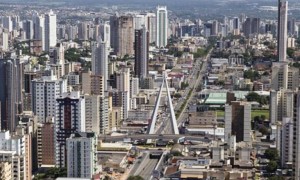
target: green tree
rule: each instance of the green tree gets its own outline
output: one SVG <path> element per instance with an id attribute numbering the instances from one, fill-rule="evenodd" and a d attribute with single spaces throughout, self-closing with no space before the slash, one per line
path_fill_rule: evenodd
<path id="1" fill-rule="evenodd" d="M 268 180 L 284 180 L 284 177 L 280 176 L 271 176 L 273 177 L 269 177 Z"/>
<path id="2" fill-rule="evenodd" d="M 277 169 L 278 166 L 276 161 L 270 161 L 267 166 L 266 168 L 267 172 L 272 173 L 274 173 Z"/>
<path id="3" fill-rule="evenodd" d="M 244 78 L 248 79 L 252 79 L 250 80 L 252 81 L 256 80 L 260 78 L 260 74 L 256 71 L 251 70 L 248 70 L 244 71 Z"/>
<path id="4" fill-rule="evenodd" d="M 260 132 L 264 135 L 268 135 L 269 133 L 268 127 L 267 129 L 265 126 L 263 126 L 259 129 L 259 133 Z"/>
<path id="5" fill-rule="evenodd" d="M 264 154 L 266 158 L 272 161 L 277 161 L 279 158 L 278 150 L 274 148 L 270 148 L 266 150 Z"/>
<path id="6" fill-rule="evenodd" d="M 173 97 L 177 98 L 181 98 L 183 96 L 179 93 L 177 93 L 173 95 L 175 96 Z"/>
<path id="7" fill-rule="evenodd" d="M 246 96 L 247 101 L 255 101 L 259 102 L 261 97 L 260 96 L 260 95 L 255 92 L 251 92 L 247 95 Z"/>
<path id="8" fill-rule="evenodd" d="M 292 48 L 287 48 L 287 55 L 292 58 L 295 56 L 295 50 Z"/>
<path id="9" fill-rule="evenodd" d="M 145 180 L 140 176 L 132 176 L 128 177 L 128 179 L 126 180 Z"/>
<path id="10" fill-rule="evenodd" d="M 79 62 L 80 60 L 81 54 L 79 50 L 75 48 L 71 48 L 65 51 L 65 59 L 71 62 Z"/>

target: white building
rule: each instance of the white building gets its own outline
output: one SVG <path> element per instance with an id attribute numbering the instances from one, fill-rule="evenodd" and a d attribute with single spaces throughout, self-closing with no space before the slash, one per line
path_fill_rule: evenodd
<path id="1" fill-rule="evenodd" d="M 66 167 L 66 159 L 65 148 L 66 139 L 70 137 L 71 134 L 78 132 L 85 132 L 85 100 L 83 96 L 80 96 L 80 92 L 72 92 L 68 93 L 63 93 L 60 97 L 56 99 L 56 105 L 55 128 L 55 151 L 56 167 Z"/>
<path id="2" fill-rule="evenodd" d="M 106 47 L 109 48 L 111 47 L 110 40 L 110 26 L 109 22 L 105 22 L 102 24 L 100 24 L 99 29 L 100 34 L 101 38 L 104 41 L 102 42 L 106 42 Z"/>
<path id="3" fill-rule="evenodd" d="M 51 9 L 49 13 L 45 15 L 45 48 L 46 51 L 49 51 L 50 47 L 54 47 L 56 45 L 57 41 L 57 35 L 56 30 L 57 32 L 56 25 L 56 13 L 55 15 Z"/>
<path id="4" fill-rule="evenodd" d="M 293 123 L 293 119 L 291 118 L 284 118 L 282 119 L 281 130 L 281 140 L 280 138 L 281 144 L 280 151 L 281 163 L 282 167 L 289 167 L 289 165 L 291 165 L 293 161 Z"/>
<path id="5" fill-rule="evenodd" d="M 38 122 L 41 123 L 45 122 L 46 118 L 49 117 L 55 117 L 56 109 L 55 111 L 56 103 L 56 98 L 57 98 L 63 93 L 67 91 L 67 80 L 65 79 L 57 79 L 55 76 L 51 75 L 53 76 L 45 76 L 40 79 L 34 79 L 32 82 L 32 97 L 31 103 L 32 101 L 32 109 L 38 119 Z"/>
<path id="6" fill-rule="evenodd" d="M 31 172 L 27 172 L 28 168 L 27 166 L 29 165 L 26 159 L 25 136 L 14 136 L 12 137 L 9 132 L 10 131 L 3 131 L 5 132 L 0 132 L 0 162 L 10 162 L 12 165 L 12 174 L 14 178 L 14 179 L 19 180 L 23 179 L 25 180 L 29 180 L 28 175 L 29 174 L 31 174 Z"/>
<path id="7" fill-rule="evenodd" d="M 67 149 L 67 171 L 68 177 L 87 178 L 92 178 L 93 175 L 98 172 L 97 161 L 97 154 L 96 156 L 97 148 L 97 136 L 93 133 L 87 133 L 79 132 L 81 133 L 76 133 L 71 135 L 71 137 L 67 139 L 66 143 Z"/>
<path id="8" fill-rule="evenodd" d="M 281 121 L 285 117 L 293 118 L 293 112 L 294 96 L 294 92 L 290 90 L 286 90 L 282 89 L 279 91 L 271 91 L 270 94 L 270 121 L 272 124 L 276 124 L 276 122 Z"/>
<path id="9" fill-rule="evenodd" d="M 3 31 L 0 35 L 0 41 L 1 39 L 0 44 L 0 45 L 3 51 L 8 51 L 9 49 L 9 35 L 7 31 Z"/>
<path id="10" fill-rule="evenodd" d="M 168 16 L 167 7 L 165 6 L 158 6 L 157 8 L 156 19 L 157 29 L 156 46 L 159 47 L 165 47 L 167 45 L 168 31 Z"/>
<path id="11" fill-rule="evenodd" d="M 103 78 L 104 86 L 104 90 L 107 90 L 108 71 L 108 52 L 107 43 L 101 40 L 99 41 L 93 45 L 92 50 L 92 74 L 95 75 L 101 75 Z"/>
<path id="12" fill-rule="evenodd" d="M 86 132 L 94 132 L 97 134 L 95 135 L 104 134 L 109 131 L 108 130 L 108 112 L 108 100 L 106 97 L 98 95 L 85 95 L 85 111 L 86 121 L 85 119 L 86 127 Z"/>
<path id="13" fill-rule="evenodd" d="M 117 78 L 116 76 L 117 82 L 117 89 L 122 92 L 122 100 L 123 114 L 123 118 L 126 119 L 127 119 L 128 115 L 128 111 L 130 110 L 130 69 L 128 68 L 124 68 L 118 73 L 117 74 Z"/>
<path id="14" fill-rule="evenodd" d="M 13 29 L 13 23 L 11 17 L 12 16 L 5 16 L 1 18 L 3 19 L 2 20 L 3 28 L 4 28 L 8 30 L 8 32 L 11 32 Z"/>
<path id="15" fill-rule="evenodd" d="M 130 97 L 132 98 L 136 96 L 139 92 L 139 78 L 131 78 L 130 83 Z"/>
<path id="16" fill-rule="evenodd" d="M 156 35 L 157 37 L 156 31 L 157 33 L 156 26 L 157 26 L 156 21 L 156 15 L 153 13 L 147 13 L 147 18 L 146 22 L 147 22 L 146 26 L 148 31 L 149 31 L 149 42 L 151 43 L 156 42 Z"/>

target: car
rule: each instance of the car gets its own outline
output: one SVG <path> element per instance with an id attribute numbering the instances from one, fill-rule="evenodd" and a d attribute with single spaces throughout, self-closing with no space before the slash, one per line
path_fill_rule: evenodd
<path id="1" fill-rule="evenodd" d="M 158 150 L 162 150 L 160 147 Z"/>

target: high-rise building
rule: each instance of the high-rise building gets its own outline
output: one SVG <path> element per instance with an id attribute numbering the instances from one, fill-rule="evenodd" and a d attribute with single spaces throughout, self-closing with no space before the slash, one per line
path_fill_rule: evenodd
<path id="1" fill-rule="evenodd" d="M 290 90 L 286 90 L 282 89 L 278 91 L 271 91 L 270 94 L 270 120 L 271 124 L 275 124 L 279 121 L 282 121 L 282 119 L 287 117 L 289 118 L 293 118 L 293 105 L 294 99 L 293 101 L 294 93 L 294 92 Z"/>
<path id="2" fill-rule="evenodd" d="M 2 50 L 3 51 L 8 51 L 9 49 L 9 34 L 7 30 L 2 30 L 4 31 L 0 33 L 0 47 Z"/>
<path id="3" fill-rule="evenodd" d="M 83 96 L 80 96 L 80 92 L 72 92 L 68 93 L 64 93 L 58 98 L 56 100 L 55 134 L 55 151 L 56 167 L 66 167 L 66 155 L 67 157 L 66 150 L 66 139 L 70 137 L 71 134 L 78 132 L 85 132 L 85 100 Z"/>
<path id="4" fill-rule="evenodd" d="M 293 118 L 290 118 L 286 117 L 282 119 L 280 127 L 280 139 L 279 139 L 281 143 L 280 149 L 281 165 L 282 167 L 289 168 L 293 161 L 293 128 L 294 130 Z"/>
<path id="5" fill-rule="evenodd" d="M 101 76 L 103 77 L 104 89 L 105 90 L 107 90 L 108 71 L 108 51 L 106 42 L 101 41 L 99 42 L 94 44 L 92 48 L 92 74 L 94 75 Z"/>
<path id="6" fill-rule="evenodd" d="M 115 15 L 110 17 L 111 35 L 111 45 L 113 49 L 115 54 L 120 57 L 124 57 L 126 55 L 130 56 L 134 55 L 134 47 L 133 49 L 134 43 L 134 23 L 133 16 L 131 15 L 126 15 L 120 16 L 117 14 Z"/>
<path id="7" fill-rule="evenodd" d="M 34 37 L 34 26 L 33 21 L 29 20 L 27 20 L 23 22 L 23 30 L 24 30 L 26 34 L 25 38 L 27 39 L 25 40 L 32 40 Z"/>
<path id="8" fill-rule="evenodd" d="M 245 36 L 248 37 L 251 35 L 254 35 L 259 33 L 260 31 L 260 18 L 247 18 L 243 25 L 243 31 Z"/>
<path id="9" fill-rule="evenodd" d="M 137 95 L 138 95 L 139 91 L 139 86 L 140 88 L 139 83 L 139 78 L 131 78 L 130 83 L 130 96 L 131 98 Z"/>
<path id="10" fill-rule="evenodd" d="M 111 31 L 109 22 L 105 22 L 101 24 L 100 23 L 99 29 L 99 33 L 103 42 L 106 42 L 106 45 L 109 50 L 111 48 L 110 37 L 110 31 Z"/>
<path id="11" fill-rule="evenodd" d="M 300 175 L 300 91 L 299 91 L 295 93 L 294 102 L 294 112 L 295 116 L 293 118 L 293 157 L 293 169 L 295 174 L 294 175 L 295 178 L 293 179 L 299 179 Z"/>
<path id="12" fill-rule="evenodd" d="M 273 62 L 272 68 L 271 83 L 271 88 L 274 90 L 286 89 L 295 90 L 299 87 L 299 69 L 294 67 L 289 67 L 287 62 Z"/>
<path id="13" fill-rule="evenodd" d="M 135 49 L 135 76 L 140 78 L 144 78 L 147 77 L 148 73 L 148 68 L 149 50 L 149 33 L 144 25 L 143 28 L 138 30 L 135 30 L 135 41 L 134 45 Z"/>
<path id="14" fill-rule="evenodd" d="M 80 133 L 75 133 L 70 136 L 70 138 L 68 138 L 66 142 L 67 150 L 67 173 L 68 177 L 81 178 L 87 178 L 91 179 L 92 177 L 98 170 L 97 161 L 98 163 L 96 151 L 97 153 L 97 135 L 94 133 L 88 133 L 78 132 Z"/>
<path id="15" fill-rule="evenodd" d="M 78 39 L 81 40 L 88 40 L 89 32 L 88 33 L 89 26 L 90 25 L 86 22 L 82 22 L 78 24 Z"/>
<path id="16" fill-rule="evenodd" d="M 23 99 L 22 94 L 23 86 L 22 88 L 23 70 L 22 65 L 18 59 L 0 59 L 0 80 L 1 84 L 0 87 L 1 119 L 1 130 L 9 130 L 13 133 L 18 123 L 17 114 L 21 114 L 22 110 L 22 103 Z"/>
<path id="17" fill-rule="evenodd" d="M 8 30 L 8 32 L 11 32 L 13 29 L 13 25 L 11 16 L 4 16 L 3 18 L 2 16 L 2 20 L 3 28 L 4 28 Z"/>
<path id="18" fill-rule="evenodd" d="M 230 103 L 225 105 L 225 140 L 227 143 L 231 136 L 232 135 L 236 135 L 236 142 L 240 142 L 242 141 L 247 142 L 251 142 L 251 104 L 250 104 L 246 102 L 235 101 L 231 101 Z"/>
<path id="19" fill-rule="evenodd" d="M 46 122 L 40 123 L 38 123 L 37 134 L 38 154 L 38 167 L 48 167 L 55 166 L 55 143 L 54 139 L 55 129 L 54 117 L 50 117 L 46 119 Z"/>
<path id="20" fill-rule="evenodd" d="M 153 13 L 148 13 L 147 16 L 146 25 L 147 29 L 149 32 L 149 43 L 155 43 L 156 41 L 156 34 L 157 36 L 156 31 L 157 31 L 156 28 L 157 24 L 156 23 L 156 15 Z"/>
<path id="21" fill-rule="evenodd" d="M 55 46 L 57 42 L 57 38 L 56 19 L 56 15 L 51 9 L 50 12 L 45 15 L 45 46 L 45 51 L 49 51 L 50 49 L 50 47 L 54 47 Z"/>
<path id="22" fill-rule="evenodd" d="M 43 41 L 42 42 L 42 50 L 45 50 L 45 42 L 44 44 L 45 40 L 45 17 L 42 15 L 35 14 L 33 17 L 34 31 L 34 39 L 39 40 Z"/>
<path id="23" fill-rule="evenodd" d="M 165 6 L 158 6 L 157 9 L 156 17 L 156 21 L 157 25 L 156 24 L 157 29 L 156 44 L 157 47 L 164 47 L 166 46 L 168 41 L 167 42 L 168 34 L 168 14 L 167 7 Z"/>
<path id="24" fill-rule="evenodd" d="M 12 172 L 13 179 L 19 179 L 30 180 L 31 178 L 31 174 L 32 172 L 27 170 L 31 169 L 30 165 L 27 160 L 28 156 L 31 155 L 26 146 L 27 145 L 25 139 L 24 135 L 12 135 L 7 131 L 3 131 L 1 132 L 0 133 L 0 162 L 8 162 L 13 165 L 12 166 L 11 172 Z"/>
<path id="25" fill-rule="evenodd" d="M 288 5 L 288 1 L 284 0 L 279 0 L 278 3 L 278 38 L 277 36 L 278 42 L 277 50 L 278 56 L 278 61 L 286 61 L 286 57 L 287 41 L 287 24 L 288 18 L 287 20 Z"/>
<path id="26" fill-rule="evenodd" d="M 108 132 L 108 100 L 105 96 L 95 95 L 85 95 L 85 114 L 86 132 L 93 132 L 97 135 L 102 134 L 104 134 Z"/>
<path id="27" fill-rule="evenodd" d="M 216 20 L 215 19 L 212 23 L 212 30 L 211 35 L 213 36 L 217 36 L 219 32 L 219 22 Z"/>
<path id="28" fill-rule="evenodd" d="M 61 93 L 67 92 L 67 79 L 58 79 L 54 76 L 53 75 L 49 76 L 45 76 L 39 79 L 34 79 L 32 82 L 32 101 L 31 99 L 32 105 L 32 109 L 36 116 L 37 116 L 38 120 L 39 123 L 43 123 L 46 122 L 46 118 L 51 117 L 55 117 L 56 111 L 56 98 L 60 97 Z"/>

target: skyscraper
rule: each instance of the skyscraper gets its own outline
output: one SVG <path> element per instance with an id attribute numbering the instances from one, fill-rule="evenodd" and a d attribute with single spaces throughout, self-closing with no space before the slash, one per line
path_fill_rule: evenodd
<path id="1" fill-rule="evenodd" d="M 107 43 L 102 41 L 103 40 L 99 40 L 98 42 L 93 45 L 92 50 L 92 74 L 95 75 L 99 75 L 103 77 L 104 86 L 104 90 L 107 90 L 108 71 L 108 54 Z"/>
<path id="2" fill-rule="evenodd" d="M 56 99 L 56 103 L 55 132 L 55 151 L 56 167 L 66 167 L 66 139 L 70 137 L 71 134 L 78 132 L 85 132 L 85 100 L 83 96 L 80 96 L 80 92 L 73 92 L 69 93 L 63 93 L 60 97 Z"/>
<path id="3" fill-rule="evenodd" d="M 29 20 L 27 20 L 23 22 L 23 30 L 25 31 L 26 35 L 26 39 L 29 40 L 33 39 L 34 37 L 34 26 L 33 21 Z"/>
<path id="4" fill-rule="evenodd" d="M 135 42 L 134 46 L 135 50 L 135 75 L 136 77 L 145 78 L 148 74 L 148 67 L 149 49 L 149 33 L 144 25 L 143 28 L 138 30 L 135 30 Z"/>
<path id="5" fill-rule="evenodd" d="M 279 0 L 278 9 L 278 45 L 277 49 L 278 55 L 278 60 L 281 61 L 286 61 L 286 57 L 287 41 L 287 24 L 288 18 L 287 20 L 288 5 L 288 1 L 284 0 Z"/>
<path id="6" fill-rule="evenodd" d="M 35 114 L 37 117 L 39 123 L 45 123 L 47 118 L 50 117 L 54 117 L 56 112 L 55 107 L 56 107 L 56 103 L 55 101 L 62 93 L 67 91 L 67 80 L 65 79 L 58 79 L 54 76 L 53 75 L 51 76 L 45 76 L 40 79 L 34 79 L 32 82 L 32 101 L 31 99 L 32 105 L 32 109 Z"/>
<path id="7" fill-rule="evenodd" d="M 108 132 L 108 100 L 105 96 L 95 95 L 85 95 L 85 111 L 86 117 L 85 121 L 86 125 L 86 132 L 93 132 L 97 134 L 95 135 L 103 134 Z"/>
<path id="8" fill-rule="evenodd" d="M 51 9 L 49 13 L 45 15 L 45 50 L 48 51 L 49 51 L 50 47 L 54 47 L 56 45 L 57 41 L 56 24 L 56 15 Z"/>
<path id="9" fill-rule="evenodd" d="M 22 112 L 22 74 L 23 74 L 22 70 L 21 65 L 18 59 L 10 59 L 6 60 L 2 59 L 1 61 L 0 59 L 0 83 L 1 81 L 0 90 L 0 96 L 1 118 L 1 129 L 4 130 L 10 130 L 12 133 L 15 129 L 18 121 L 16 115 Z"/>
<path id="10" fill-rule="evenodd" d="M 167 7 L 165 6 L 158 6 L 157 9 L 156 19 L 157 27 L 157 35 L 156 46 L 159 47 L 165 47 L 167 45 L 168 31 L 168 16 Z"/>
<path id="11" fill-rule="evenodd" d="M 45 50 L 45 42 L 44 44 L 45 38 L 45 18 L 42 14 L 41 16 L 37 14 L 33 16 L 34 33 L 34 39 L 39 40 L 43 41 L 42 42 L 42 49 Z"/>
<path id="12" fill-rule="evenodd" d="M 106 42 L 107 49 L 108 48 L 112 47 L 111 46 L 110 39 L 110 26 L 109 22 L 105 22 L 101 24 L 100 23 L 99 30 L 101 38 L 104 42 Z"/>
<path id="13" fill-rule="evenodd" d="M 131 15 L 126 15 L 120 16 L 117 14 L 115 15 L 110 17 L 111 35 L 111 45 L 114 50 L 114 52 L 117 56 L 122 57 L 126 55 L 132 56 L 134 53 L 133 42 L 134 44 L 134 23 L 133 16 Z"/>
<path id="14" fill-rule="evenodd" d="M 97 171 L 97 153 L 96 155 L 97 149 L 97 135 L 94 133 L 89 133 L 79 132 L 81 133 L 76 133 L 71 135 L 71 137 L 67 139 L 66 145 L 67 147 L 67 162 L 68 160 L 67 167 L 68 177 L 88 178 L 92 178 L 92 177 Z"/>
<path id="15" fill-rule="evenodd" d="M 225 140 L 227 143 L 231 136 L 232 135 L 236 135 L 236 141 L 239 142 L 243 141 L 246 142 L 251 142 L 251 104 L 245 102 L 235 101 L 231 101 L 230 104 L 226 104 L 225 107 Z"/>

